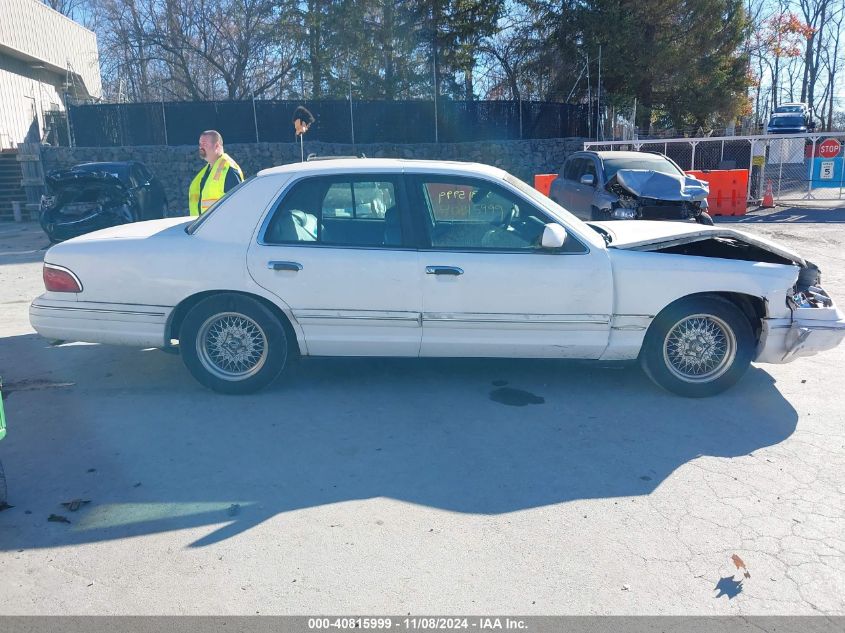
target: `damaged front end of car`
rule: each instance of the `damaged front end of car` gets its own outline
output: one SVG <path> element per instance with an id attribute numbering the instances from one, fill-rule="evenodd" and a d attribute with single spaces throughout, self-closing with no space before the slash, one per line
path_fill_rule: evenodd
<path id="1" fill-rule="evenodd" d="M 845 338 L 845 316 L 821 285 L 821 270 L 814 264 L 776 243 L 732 229 L 702 228 L 684 234 L 615 245 L 616 248 L 744 261 L 797 267 L 794 285 L 767 298 L 766 312 L 760 320 L 759 345 L 756 362 L 785 363 L 799 357 L 808 356 L 837 347 Z"/>
<path id="2" fill-rule="evenodd" d="M 42 228 L 52 242 L 57 242 L 100 229 L 135 221 L 134 204 L 132 196 L 124 183 L 114 174 L 103 172 L 88 172 L 70 170 L 50 172 L 45 179 L 49 193 L 41 198 L 39 218 Z"/>
<path id="3" fill-rule="evenodd" d="M 675 220 L 696 220 L 703 224 L 713 224 L 707 214 L 708 204 L 709 184 L 690 176 L 673 175 L 654 171 L 634 169 L 620 169 L 609 181 L 606 188 L 613 196 L 609 207 L 603 211 L 612 219 Z"/>

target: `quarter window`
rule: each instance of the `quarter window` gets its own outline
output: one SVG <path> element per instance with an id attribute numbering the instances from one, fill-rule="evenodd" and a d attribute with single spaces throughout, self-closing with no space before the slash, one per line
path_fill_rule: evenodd
<path id="1" fill-rule="evenodd" d="M 271 244 L 294 243 L 309 243 L 345 246 L 402 246 L 403 236 L 398 199 L 398 180 L 391 176 L 379 177 L 370 176 L 365 178 L 331 177 L 310 178 L 297 183 L 281 201 L 274 212 L 265 234 L 265 242 Z"/>

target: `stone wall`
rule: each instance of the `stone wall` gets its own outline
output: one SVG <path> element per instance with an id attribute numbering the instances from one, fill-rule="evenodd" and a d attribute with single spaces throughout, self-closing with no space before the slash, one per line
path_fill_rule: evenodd
<path id="1" fill-rule="evenodd" d="M 357 145 L 305 142 L 305 153 L 328 156 L 364 154 L 368 157 L 453 160 L 485 163 L 502 168 L 533 185 L 533 174 L 558 173 L 566 156 L 583 148 L 583 139 L 570 138 L 516 141 L 493 141 L 453 144 L 419 144 L 409 145 L 391 144 Z M 187 190 L 191 180 L 203 165 L 197 155 L 195 146 L 179 146 L 104 147 L 100 148 L 80 147 L 72 148 L 43 146 L 42 160 L 45 173 L 55 169 L 61 169 L 85 162 L 137 160 L 145 164 L 161 181 L 167 193 L 170 209 L 177 210 L 187 206 Z M 294 143 L 226 144 L 226 150 L 240 165 L 246 176 L 254 175 L 259 169 L 300 161 L 300 146 Z"/>

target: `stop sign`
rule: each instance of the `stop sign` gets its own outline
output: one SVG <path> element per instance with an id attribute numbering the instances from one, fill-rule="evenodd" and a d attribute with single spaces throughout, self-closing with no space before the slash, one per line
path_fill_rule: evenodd
<path id="1" fill-rule="evenodd" d="M 839 155 L 841 149 L 841 145 L 839 141 L 833 138 L 828 138 L 821 143 L 818 147 L 818 156 L 825 158 L 833 158 Z"/>

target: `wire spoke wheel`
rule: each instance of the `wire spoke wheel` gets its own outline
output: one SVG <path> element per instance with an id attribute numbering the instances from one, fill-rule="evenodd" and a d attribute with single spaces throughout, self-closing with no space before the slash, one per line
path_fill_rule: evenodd
<path id="1" fill-rule="evenodd" d="M 243 314 L 235 312 L 226 312 L 212 315 L 201 325 L 196 339 L 197 355 L 204 368 L 216 377 L 229 381 L 238 381 L 246 379 L 258 373 L 264 365 L 268 356 L 268 341 L 265 332 L 255 320 Z"/>
<path id="2" fill-rule="evenodd" d="M 666 366 L 675 377 L 687 383 L 706 383 L 716 380 L 731 368 L 737 353 L 737 340 L 732 328 L 723 320 L 711 314 L 694 314 L 685 317 L 674 324 L 666 334 L 663 345 L 663 356 Z"/>

